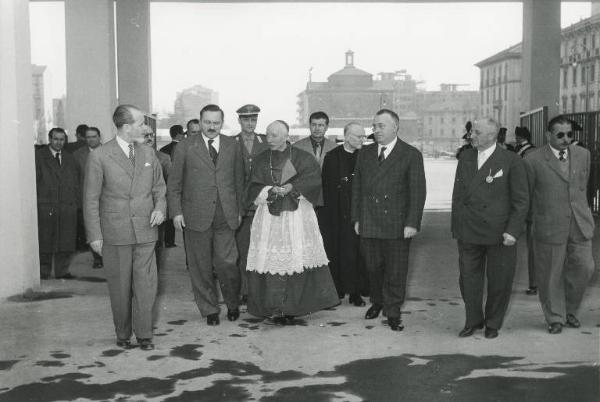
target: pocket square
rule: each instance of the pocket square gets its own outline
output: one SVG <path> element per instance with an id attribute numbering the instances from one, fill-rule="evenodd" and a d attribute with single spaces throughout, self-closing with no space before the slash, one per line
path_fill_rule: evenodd
<path id="1" fill-rule="evenodd" d="M 499 178 L 503 176 L 503 171 L 501 168 L 493 177 L 494 179 Z"/>
<path id="2" fill-rule="evenodd" d="M 146 167 L 147 166 L 151 166 L 151 164 L 147 162 L 145 162 L 144 166 Z"/>

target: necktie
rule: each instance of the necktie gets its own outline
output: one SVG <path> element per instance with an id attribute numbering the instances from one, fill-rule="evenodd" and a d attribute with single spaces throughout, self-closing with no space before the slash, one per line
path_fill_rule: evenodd
<path id="1" fill-rule="evenodd" d="M 248 137 L 250 138 L 244 138 L 244 144 L 248 154 L 250 154 L 252 153 L 254 138 L 252 137 Z"/>
<path id="2" fill-rule="evenodd" d="M 315 155 L 317 159 L 320 159 L 321 153 L 321 144 L 319 143 L 318 142 L 315 146 Z"/>
<path id="3" fill-rule="evenodd" d="M 382 147 L 379 154 L 378 159 L 380 165 L 385 159 L 385 155 L 384 153 L 386 149 L 386 147 Z"/>
<path id="4" fill-rule="evenodd" d="M 135 158 L 133 148 L 133 144 L 129 144 L 128 146 L 129 148 L 129 152 L 128 157 L 133 167 L 134 165 L 135 167 Z"/>
<path id="5" fill-rule="evenodd" d="M 60 152 L 57 152 L 55 155 L 55 159 L 59 167 L 60 166 L 61 166 Z"/>
<path id="6" fill-rule="evenodd" d="M 561 150 L 560 152 L 559 150 L 559 161 L 564 162 L 566 160 L 565 156 L 566 152 L 565 150 Z"/>
<path id="7" fill-rule="evenodd" d="M 217 160 L 218 154 L 216 150 L 213 146 L 214 141 L 213 139 L 209 139 L 208 141 L 209 149 L 209 153 L 212 160 L 215 165 L 217 164 Z"/>

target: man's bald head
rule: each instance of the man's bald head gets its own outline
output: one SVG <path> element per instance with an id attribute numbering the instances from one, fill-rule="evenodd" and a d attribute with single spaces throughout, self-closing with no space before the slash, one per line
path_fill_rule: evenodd
<path id="1" fill-rule="evenodd" d="M 289 126 L 285 121 L 281 120 L 277 120 L 270 123 L 267 127 L 266 132 L 267 140 L 269 147 L 273 150 L 281 150 L 285 149 L 288 136 L 289 132 Z"/>
<path id="2" fill-rule="evenodd" d="M 498 133 L 500 129 L 500 124 L 494 119 L 489 117 L 485 117 L 475 121 L 473 125 L 473 129 L 471 137 L 472 141 L 472 145 L 480 151 L 484 150 L 496 143 Z"/>
<path id="3" fill-rule="evenodd" d="M 365 129 L 359 124 L 355 122 L 352 122 L 347 124 L 344 128 L 344 139 L 345 147 L 349 150 L 353 151 L 357 149 L 361 149 L 363 144 L 366 139 Z"/>

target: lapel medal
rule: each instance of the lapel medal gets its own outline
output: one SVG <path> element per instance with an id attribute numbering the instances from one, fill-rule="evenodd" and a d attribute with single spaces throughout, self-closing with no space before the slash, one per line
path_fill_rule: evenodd
<path id="1" fill-rule="evenodd" d="M 491 184 L 493 181 L 493 177 L 491 175 L 491 168 L 490 171 L 488 175 L 485 180 L 486 180 L 486 183 Z"/>

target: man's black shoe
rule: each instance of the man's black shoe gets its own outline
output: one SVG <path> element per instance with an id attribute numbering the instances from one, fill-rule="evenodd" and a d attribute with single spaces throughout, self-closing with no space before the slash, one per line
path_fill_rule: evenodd
<path id="1" fill-rule="evenodd" d="M 235 321 L 239 318 L 240 314 L 240 313 L 239 309 L 235 309 L 231 310 L 228 310 L 227 315 L 227 319 L 230 321 Z"/>
<path id="2" fill-rule="evenodd" d="M 207 324 L 211 326 L 215 326 L 220 324 L 219 315 L 218 313 L 215 313 L 207 315 Z"/>
<path id="3" fill-rule="evenodd" d="M 496 338 L 498 335 L 498 330 L 494 328 L 486 327 L 485 332 L 485 338 L 490 339 Z"/>
<path id="4" fill-rule="evenodd" d="M 388 317 L 388 324 L 393 331 L 402 331 L 404 328 L 404 326 L 402 325 L 400 317 Z"/>
<path id="5" fill-rule="evenodd" d="M 548 332 L 551 334 L 560 334 L 562 331 L 562 327 L 564 326 L 560 323 L 551 323 L 548 328 Z"/>
<path id="6" fill-rule="evenodd" d="M 56 279 L 72 280 L 77 278 L 76 277 L 70 273 L 68 273 L 59 277 L 56 277 Z"/>
<path id="7" fill-rule="evenodd" d="M 98 269 L 103 268 L 103 263 L 100 261 L 96 261 L 95 263 L 94 261 L 92 268 L 94 269 Z"/>
<path id="8" fill-rule="evenodd" d="M 349 303 L 357 307 L 362 307 L 366 305 L 365 301 L 362 298 L 359 294 L 351 294 L 349 297 Z"/>
<path id="9" fill-rule="evenodd" d="M 174 243 L 166 243 L 165 246 L 165 248 L 173 248 L 178 246 Z"/>
<path id="10" fill-rule="evenodd" d="M 139 346 L 141 350 L 149 351 L 154 349 L 154 345 L 151 338 L 137 338 L 137 341 Z"/>
<path id="11" fill-rule="evenodd" d="M 365 315 L 365 319 L 374 319 L 378 317 L 383 307 L 381 304 L 373 304 L 367 311 Z"/>
<path id="12" fill-rule="evenodd" d="M 575 328 L 579 328 L 581 325 L 578 319 L 572 314 L 567 314 L 566 317 L 566 326 L 568 327 Z"/>
<path id="13" fill-rule="evenodd" d="M 294 325 L 296 324 L 295 317 L 291 315 L 286 315 L 282 318 L 284 318 L 284 325 Z"/>
<path id="14" fill-rule="evenodd" d="M 472 335 L 476 330 L 483 329 L 483 322 L 479 324 L 474 326 L 466 326 L 459 332 L 458 336 L 461 337 L 468 337 Z"/>
<path id="15" fill-rule="evenodd" d="M 132 345 L 131 344 L 129 339 L 117 339 L 116 345 L 119 347 L 124 348 L 128 348 Z"/>
<path id="16" fill-rule="evenodd" d="M 538 290 L 537 286 L 531 286 L 524 292 L 528 295 L 537 295 L 538 291 Z"/>

